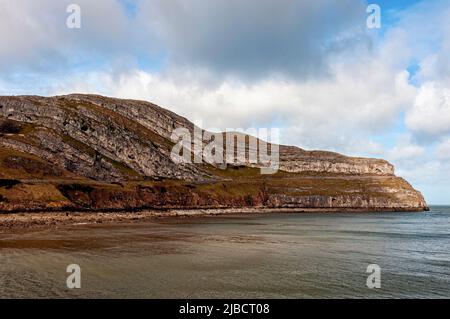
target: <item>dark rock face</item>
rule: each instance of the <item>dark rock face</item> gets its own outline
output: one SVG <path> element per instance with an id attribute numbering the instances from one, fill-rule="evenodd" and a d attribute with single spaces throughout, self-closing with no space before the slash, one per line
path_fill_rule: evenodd
<path id="1" fill-rule="evenodd" d="M 283 208 L 353 208 L 367 210 L 423 210 L 427 207 L 422 195 L 402 179 L 394 175 L 394 167 L 385 160 L 349 157 L 332 152 L 306 151 L 296 147 L 279 146 L 280 160 L 278 173 L 271 175 L 260 175 L 258 169 L 262 165 L 244 160 L 224 170 L 208 164 L 183 163 L 179 164 L 173 162 L 170 155 L 174 142 L 170 139 L 174 129 L 182 127 L 193 133 L 195 126 L 185 118 L 148 102 L 108 98 L 100 96 L 75 94 L 66 96 L 50 97 L 25 96 L 15 97 L 0 97 L 0 180 L 18 180 L 17 184 L 7 188 L 0 183 L 0 210 L 79 209 L 102 209 L 181 208 L 260 207 Z M 246 153 L 255 151 L 246 143 Z"/>

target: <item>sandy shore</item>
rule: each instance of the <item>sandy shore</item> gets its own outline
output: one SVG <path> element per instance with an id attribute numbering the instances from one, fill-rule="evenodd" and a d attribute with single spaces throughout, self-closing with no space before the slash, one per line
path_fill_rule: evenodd
<path id="1" fill-rule="evenodd" d="M 9 231 L 43 228 L 65 225 L 81 225 L 111 223 L 129 223 L 142 222 L 165 218 L 184 218 L 203 217 L 225 215 L 240 215 L 255 214 L 278 213 L 309 213 L 342 212 L 368 212 L 367 210 L 355 209 L 320 209 L 316 208 L 312 209 L 304 208 L 306 209 L 280 208 L 276 209 L 268 208 L 228 208 L 226 209 L 194 209 L 186 210 L 176 209 L 164 211 L 156 210 L 147 210 L 135 212 L 52 212 L 0 213 L 0 233 L 11 232 Z"/>
<path id="2" fill-rule="evenodd" d="M 0 233 L 14 230 L 38 228 L 65 225 L 79 225 L 92 224 L 142 222 L 156 219 L 167 218 L 185 218 L 234 214 L 257 214 L 277 212 L 281 212 L 281 210 L 265 209 L 253 209 L 207 209 L 203 210 L 199 209 L 191 210 L 166 210 L 168 211 L 147 210 L 135 212 L 42 212 L 6 213 L 0 214 Z M 283 212 L 292 212 L 292 210 L 283 210 Z"/>

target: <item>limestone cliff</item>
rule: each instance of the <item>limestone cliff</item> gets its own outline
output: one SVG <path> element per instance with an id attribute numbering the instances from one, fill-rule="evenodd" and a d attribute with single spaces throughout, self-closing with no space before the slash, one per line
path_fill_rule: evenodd
<path id="1" fill-rule="evenodd" d="M 336 153 L 319 151 L 306 151 L 296 147 L 279 145 L 280 160 L 278 173 L 270 175 L 259 175 L 260 163 L 251 163 L 247 160 L 239 161 L 225 169 L 205 163 L 174 163 L 170 155 L 174 144 L 170 137 L 175 129 L 182 127 L 191 132 L 198 128 L 185 118 L 148 102 L 107 98 L 101 96 L 75 94 L 66 96 L 46 97 L 30 96 L 0 97 L 0 211 L 88 209 L 195 208 L 241 207 L 302 208 L 334 208 L 372 210 L 425 210 L 426 204 L 422 195 L 402 179 L 394 175 L 394 167 L 385 160 L 347 157 Z M 248 141 L 244 146 L 248 155 L 254 151 Z"/>

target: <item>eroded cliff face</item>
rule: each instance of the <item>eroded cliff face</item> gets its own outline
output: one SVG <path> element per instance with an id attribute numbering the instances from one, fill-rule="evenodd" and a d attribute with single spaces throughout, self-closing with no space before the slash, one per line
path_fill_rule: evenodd
<path id="1" fill-rule="evenodd" d="M 0 211 L 52 209 L 132 209 L 149 208 L 216 208 L 221 207 L 358 208 L 368 210 L 423 210 L 427 206 L 421 194 L 405 181 L 394 175 L 394 167 L 384 160 L 348 157 L 337 153 L 318 151 L 308 151 L 295 147 L 279 146 L 280 160 L 278 173 L 271 175 L 259 175 L 260 163 L 251 163 L 245 159 L 223 170 L 211 165 L 190 163 L 179 164 L 172 161 L 170 153 L 175 143 L 170 138 L 175 129 L 182 127 L 193 133 L 195 126 L 185 118 L 148 102 L 107 98 L 99 96 L 74 94 L 66 96 L 52 97 L 23 96 L 19 97 L 0 97 Z M 247 153 L 256 151 L 246 144 Z"/>

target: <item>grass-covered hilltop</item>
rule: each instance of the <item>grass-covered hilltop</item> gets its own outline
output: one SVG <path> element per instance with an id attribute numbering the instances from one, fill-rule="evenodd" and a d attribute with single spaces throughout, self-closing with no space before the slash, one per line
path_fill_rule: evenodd
<path id="1" fill-rule="evenodd" d="M 384 160 L 348 157 L 336 153 L 317 151 L 306 151 L 296 147 L 279 145 L 280 160 L 278 172 L 271 174 L 261 174 L 259 163 L 250 163 L 247 159 L 223 169 L 217 165 L 202 163 L 175 163 L 170 156 L 175 143 L 171 138 L 173 130 L 182 127 L 194 132 L 194 124 L 174 113 L 148 102 L 110 98 L 100 96 L 75 94 L 66 96 L 46 97 L 30 96 L 0 97 L 0 211 L 99 210 L 133 210 L 149 208 L 165 209 L 176 208 L 186 209 L 205 208 L 292 208 L 292 210 L 306 208 L 372 211 L 377 210 L 402 211 L 421 211 L 428 208 L 422 195 L 403 179 L 395 176 L 393 166 Z M 246 155 L 254 151 L 246 138 Z"/>

